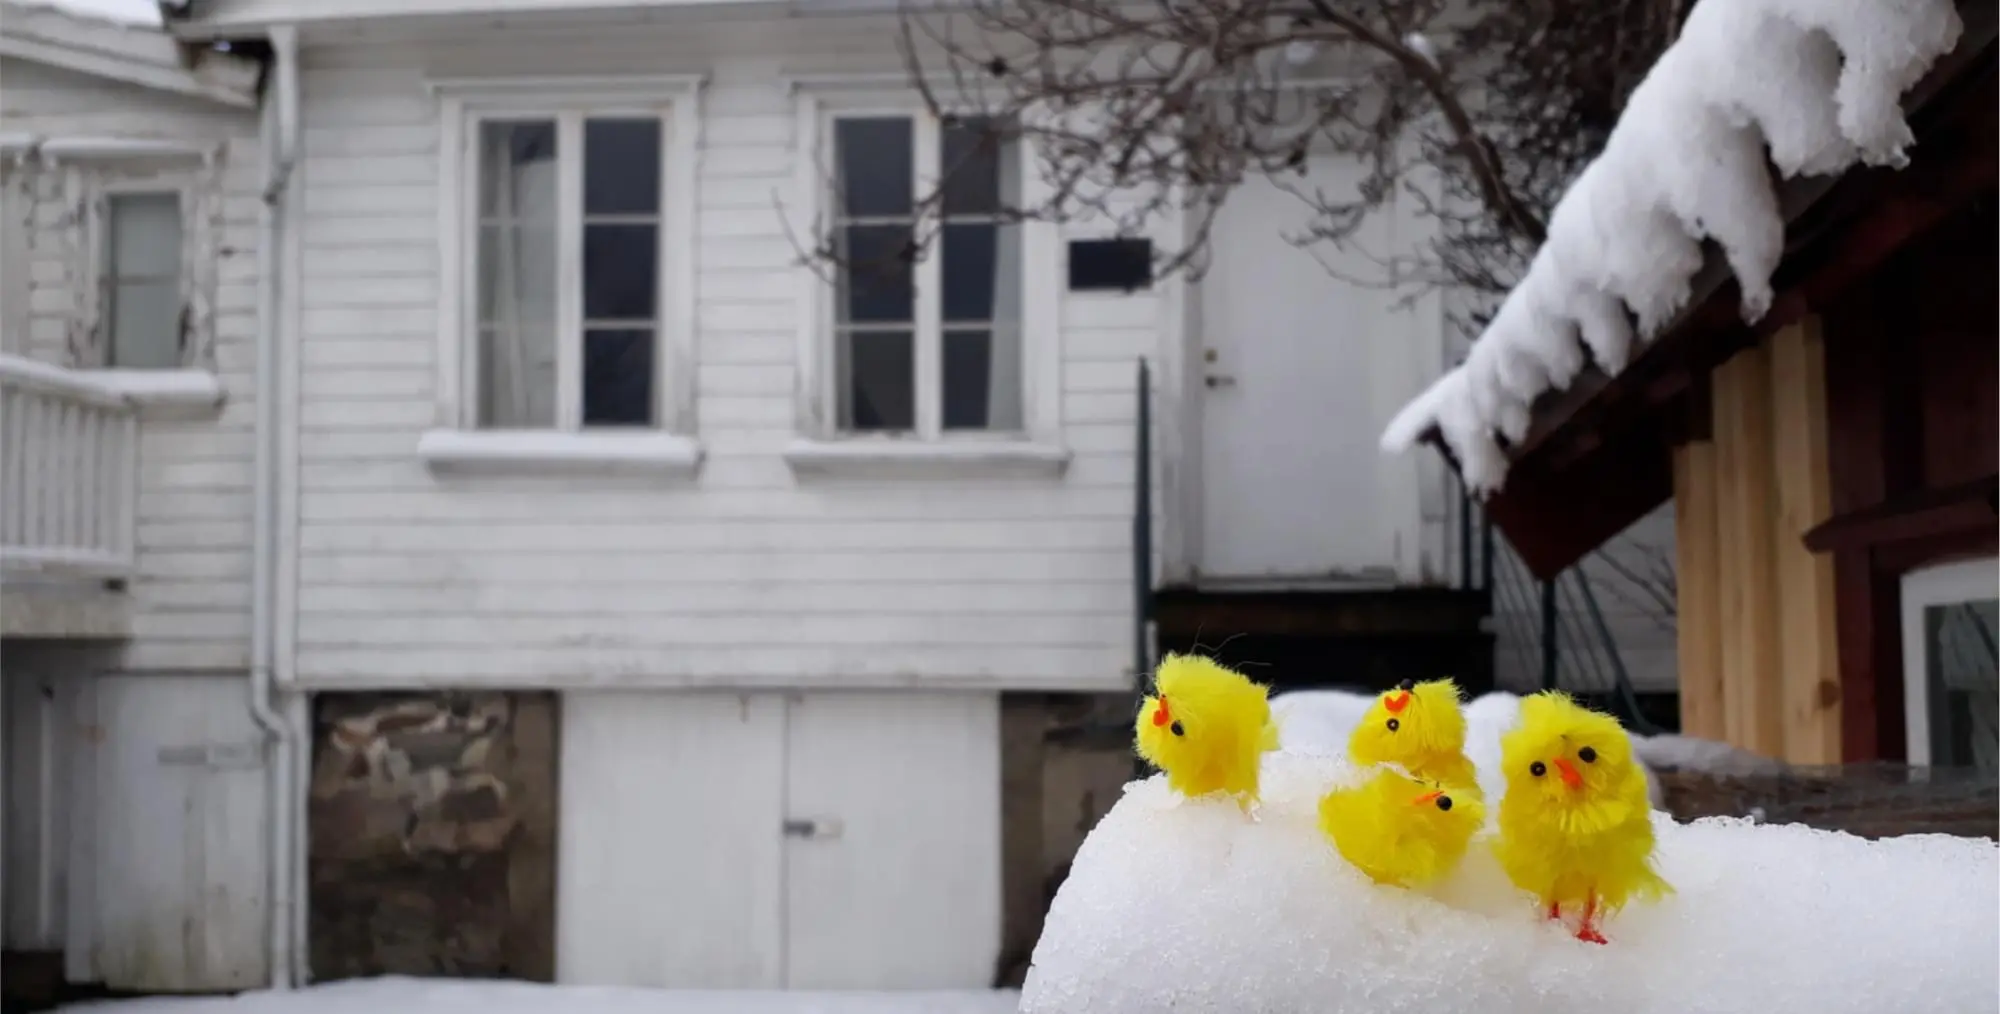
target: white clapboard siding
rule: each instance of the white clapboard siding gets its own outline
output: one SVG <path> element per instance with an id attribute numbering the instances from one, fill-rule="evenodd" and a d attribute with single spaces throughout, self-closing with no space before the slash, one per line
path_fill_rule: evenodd
<path id="1" fill-rule="evenodd" d="M 202 102 L 9 58 L 0 61 L 0 120 L 10 132 L 136 136 L 225 142 L 214 327 L 216 367 L 227 401 L 218 413 L 196 419 L 141 421 L 137 510 L 139 533 L 136 574 L 129 587 L 133 603 L 132 636 L 121 664 L 131 670 L 243 669 L 248 666 L 249 560 L 253 447 L 257 211 L 262 172 L 255 112 L 223 109 Z M 65 281 L 59 177 L 36 175 L 36 225 L 30 240 L 30 314 L 22 353 L 45 362 L 69 366 L 63 331 L 71 300 Z"/>
<path id="2" fill-rule="evenodd" d="M 893 22 L 875 17 L 529 28 L 458 25 L 449 31 L 312 37 L 303 55 L 303 181 L 297 666 L 300 679 L 323 688 L 452 683 L 637 686 L 1005 685 L 1052 688 L 1117 688 L 1129 680 L 1135 361 L 1159 354 L 1164 324 L 1157 294 L 1065 296 L 1060 306 L 1062 440 L 1075 456 L 1060 479 L 798 480 L 781 455 L 795 434 L 797 252 L 778 216 L 796 180 L 789 72 L 898 73 Z M 435 423 L 437 390 L 439 125 L 427 78 L 704 73 L 695 232 L 696 416 L 707 459 L 697 479 L 681 484 L 574 478 L 437 478 L 413 454 L 420 434 Z"/>

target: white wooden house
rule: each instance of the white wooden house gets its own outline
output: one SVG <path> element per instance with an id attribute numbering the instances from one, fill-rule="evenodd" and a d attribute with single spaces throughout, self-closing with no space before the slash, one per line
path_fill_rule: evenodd
<path id="1" fill-rule="evenodd" d="M 409 701 L 470 692 L 556 702 L 543 757 L 513 738 L 507 764 L 541 766 L 546 792 L 496 774 L 495 850 L 550 832 L 551 911 L 548 974 L 561 982 L 711 987 L 966 987 L 991 981 L 1001 936 L 1001 694 L 1129 692 L 1135 677 L 1135 601 L 1149 602 L 1162 648 L 1188 645 L 1223 622 L 1289 636 L 1321 624 L 1446 645 L 1438 657 L 1492 656 L 1471 598 L 1455 589 L 1454 498 L 1437 461 L 1379 455 L 1374 434 L 1447 360 L 1439 305 L 1342 285 L 1284 239 L 1294 197 L 1246 185 L 1217 222 L 1215 269 L 1125 292 L 1071 287 L 1072 244 L 1109 235 L 1088 223 L 999 226 L 970 206 L 907 282 L 854 295 L 799 260 L 800 236 L 828 226 L 861 245 L 908 224 L 911 192 L 961 139 L 924 113 L 894 51 L 894 3 L 583 0 L 202 0 L 168 6 L 171 41 L 46 14 L 6 18 L 7 270 L 6 548 L 9 562 L 90 564 L 92 624 L 8 642 L 7 806 L 40 807 L 34 823 L 7 822 L 7 947 L 64 948 L 72 976 L 127 988 L 207 990 L 323 976 L 321 916 L 341 877 L 308 854 L 374 818 L 341 814 L 336 784 L 393 784 L 411 819 L 386 832 L 415 854 L 420 823 L 454 807 L 449 780 L 490 773 L 483 711 L 454 704 L 410 719 Z M 123 261 L 76 250 L 165 207 L 179 200 L 178 344 L 119 331 Z M 152 48 L 158 66 L 124 74 L 12 41 L 17 23 Z M 81 427 L 61 461 L 118 462 L 56 487 L 40 478 L 51 439 L 14 412 Z M 1151 545 L 1136 546 L 1164 590 L 1135 589 L 1136 448 L 1152 447 Z M 386 730 L 416 723 L 454 755 L 431 770 Z M 1027 151 L 994 152 L 994 188 L 1036 187 Z M 1377 238 L 1416 242 L 1425 226 L 1412 209 L 1391 209 Z M 1151 363 L 1153 430 L 1140 443 L 1140 360 Z M 137 844 L 198 821 L 207 836 L 169 847 Z M 366 715 L 328 710 L 370 694 L 392 694 Z M 1331 187 L 1353 171 L 1325 158 L 1312 169 Z M 462 813 L 445 837 L 481 839 Z M 205 938 L 153 947 L 189 924 Z"/>
<path id="2" fill-rule="evenodd" d="M 65 956 L 74 979 L 249 986 L 263 982 L 265 784 L 258 772 L 260 739 L 246 708 L 250 646 L 251 387 L 258 176 L 257 62 L 177 42 L 152 30 L 14 2 L 0 3 L 0 668 L 0 767 L 4 767 L 4 949 Z M 161 920 L 201 912 L 186 934 L 160 934 Z M 158 847 L 169 834 L 186 849 Z"/>

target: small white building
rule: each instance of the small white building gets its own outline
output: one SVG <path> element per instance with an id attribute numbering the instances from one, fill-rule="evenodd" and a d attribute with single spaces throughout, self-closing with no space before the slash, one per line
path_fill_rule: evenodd
<path id="1" fill-rule="evenodd" d="M 206 990 L 391 970 L 678 987 L 906 988 L 986 986 L 1003 944 L 1002 695 L 1128 693 L 1135 684 L 1137 603 L 1148 602 L 1161 648 L 1190 646 L 1219 625 L 1274 637 L 1356 628 L 1393 645 L 1286 662 L 1376 680 L 1407 646 L 1491 669 L 1483 594 L 1458 589 L 1457 497 L 1430 456 L 1382 457 L 1374 438 L 1404 398 L 1445 367 L 1448 341 L 1438 303 L 1342 284 L 1285 239 L 1297 199 L 1268 184 L 1246 185 L 1219 217 L 1210 273 L 1108 292 L 1073 283 L 1069 267 L 1111 234 L 1088 223 L 999 225 L 991 205 L 1036 181 L 1026 150 L 989 149 L 991 188 L 951 211 L 941 245 L 899 278 L 831 279 L 799 255 L 821 228 L 862 249 L 912 227 L 911 194 L 965 139 L 924 113 L 895 49 L 894 4 L 587 0 L 203 0 L 171 6 L 167 37 L 8 8 L 0 132 L 6 139 L 6 545 L 10 617 L 89 600 L 43 630 L 8 628 L 6 947 L 64 950 L 71 978 L 131 989 Z M 17 37 L 17 25 L 151 55 L 135 72 Z M 1427 227 L 1414 208 L 1394 207 L 1374 227 L 1377 244 L 1417 243 Z M 24 587 L 21 565 L 120 586 Z M 48 486 L 47 464 L 104 458 L 66 486 Z M 1150 364 L 1152 432 L 1138 431 L 1140 361 Z M 1359 172 L 1325 157 L 1310 172 L 1329 188 Z M 1154 489 L 1137 493 L 1138 447 L 1152 449 Z"/>

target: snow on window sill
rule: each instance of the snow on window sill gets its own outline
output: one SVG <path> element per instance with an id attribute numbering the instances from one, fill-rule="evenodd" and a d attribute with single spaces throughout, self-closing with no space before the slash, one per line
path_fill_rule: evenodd
<path id="1" fill-rule="evenodd" d="M 213 373 L 198 369 L 156 370 L 110 368 L 88 370 L 90 379 L 104 389 L 130 401 L 144 420 L 189 420 L 214 418 L 221 409 L 225 396 L 221 382 Z"/>
<path id="2" fill-rule="evenodd" d="M 676 478 L 691 476 L 697 471 L 705 453 L 699 441 L 691 437 L 653 431 L 560 432 L 556 431 L 432 429 L 422 434 L 416 451 L 432 471 L 441 473 L 503 475 L 596 474 Z"/>
<path id="3" fill-rule="evenodd" d="M 882 478 L 1055 477 L 1064 473 L 1072 453 L 1062 446 L 1026 441 L 921 442 L 913 440 L 796 440 L 783 453 L 788 464 L 801 476 Z"/>

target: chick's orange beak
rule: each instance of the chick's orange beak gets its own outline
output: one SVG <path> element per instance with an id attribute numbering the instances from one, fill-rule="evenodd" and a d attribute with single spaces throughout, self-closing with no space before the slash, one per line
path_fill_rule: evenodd
<path id="1" fill-rule="evenodd" d="M 1398 692 L 1385 696 L 1383 704 L 1391 714 L 1400 714 L 1408 705 L 1411 695 L 1407 692 Z"/>
<path id="2" fill-rule="evenodd" d="M 1162 695 L 1157 700 L 1157 705 L 1151 717 L 1152 726 L 1159 727 L 1167 725 L 1172 720 L 1166 696 Z"/>
<path id="3" fill-rule="evenodd" d="M 1561 780 L 1571 789 L 1581 788 L 1582 782 L 1581 776 L 1577 769 L 1565 758 L 1555 758 L 1554 762 Z"/>
<path id="4" fill-rule="evenodd" d="M 1431 804 L 1440 798 L 1443 794 L 1443 790 L 1435 790 L 1419 796 L 1412 802 L 1416 805 L 1421 806 Z"/>

